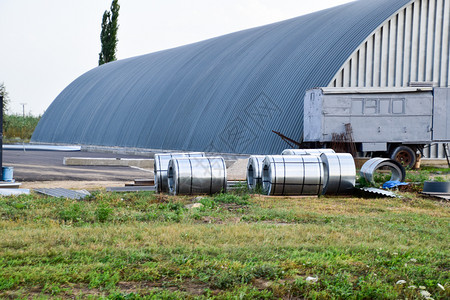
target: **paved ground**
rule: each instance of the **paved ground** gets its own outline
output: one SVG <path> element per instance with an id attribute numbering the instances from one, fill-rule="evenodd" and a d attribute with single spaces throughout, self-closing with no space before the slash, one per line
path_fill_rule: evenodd
<path id="1" fill-rule="evenodd" d="M 64 166 L 63 161 L 64 157 L 86 157 L 109 158 L 147 158 L 149 157 L 104 153 L 98 153 L 78 151 L 76 152 L 40 151 L 3 150 L 3 166 L 9 166 L 14 167 L 14 179 L 21 182 L 42 181 L 132 181 L 136 178 L 153 178 L 153 172 L 145 171 L 129 167 L 103 167 L 91 166 L 87 167 L 81 166 Z"/>

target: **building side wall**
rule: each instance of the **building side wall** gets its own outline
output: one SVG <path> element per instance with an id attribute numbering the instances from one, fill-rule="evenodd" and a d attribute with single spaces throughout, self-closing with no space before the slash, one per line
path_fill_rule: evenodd
<path id="1" fill-rule="evenodd" d="M 450 35 L 450 0 L 417 0 L 402 9 L 378 28 L 353 54 L 342 67 L 330 83 L 329 87 L 403 87 L 408 86 L 413 82 L 432 82 L 435 87 L 450 87 L 450 49 L 449 45 Z"/>
<path id="2" fill-rule="evenodd" d="M 416 0 L 402 9 L 379 27 L 351 56 L 331 81 L 328 87 L 404 87 L 416 82 L 427 82 L 436 87 L 450 87 L 450 0 Z M 425 156 L 433 158 L 444 158 L 444 148 L 442 144 L 436 144 L 424 151 Z"/>

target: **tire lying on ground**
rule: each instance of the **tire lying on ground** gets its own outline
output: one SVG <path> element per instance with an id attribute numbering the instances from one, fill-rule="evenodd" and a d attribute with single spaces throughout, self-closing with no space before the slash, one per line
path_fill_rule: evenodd
<path id="1" fill-rule="evenodd" d="M 206 153 L 200 152 L 191 152 L 187 153 L 159 153 L 155 154 L 154 161 L 154 182 L 157 193 L 161 193 L 168 192 L 169 190 L 167 182 L 167 175 L 168 165 L 169 161 L 173 158 L 192 157 L 204 157 Z"/>
<path id="2" fill-rule="evenodd" d="M 169 161 L 167 174 L 169 190 L 171 194 L 176 195 L 215 194 L 221 192 L 226 192 L 227 188 L 227 176 L 225 160 L 221 157 L 186 157 L 182 158 L 173 158 Z"/>
<path id="3" fill-rule="evenodd" d="M 265 157 L 263 165 L 263 189 L 265 194 L 270 195 L 322 195 L 324 179 L 324 168 L 320 157 L 309 155 L 304 156 L 300 155 L 276 155 Z"/>
<path id="4" fill-rule="evenodd" d="M 356 175 L 356 169 L 354 160 L 352 155 L 347 153 L 322 153 L 320 157 L 324 165 L 324 185 L 323 194 L 334 195 L 338 194 L 347 193 L 351 192 L 355 187 Z"/>
<path id="5" fill-rule="evenodd" d="M 262 176 L 263 162 L 265 158 L 265 156 L 261 155 L 254 155 L 249 157 L 247 167 L 247 177 L 246 175 L 248 189 L 251 191 L 255 190 L 257 187 L 262 185 Z"/>

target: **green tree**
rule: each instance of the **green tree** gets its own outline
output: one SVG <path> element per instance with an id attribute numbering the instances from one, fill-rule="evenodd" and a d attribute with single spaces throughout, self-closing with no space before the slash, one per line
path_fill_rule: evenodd
<path id="1" fill-rule="evenodd" d="M 105 11 L 103 15 L 101 28 L 102 28 L 100 36 L 101 44 L 101 51 L 99 54 L 99 65 L 110 62 L 116 60 L 116 50 L 118 41 L 117 34 L 119 25 L 118 24 L 118 20 L 120 5 L 118 4 L 118 0 L 113 0 L 111 6 L 110 11 Z"/>
<path id="2" fill-rule="evenodd" d="M 8 109 L 8 105 L 10 100 L 9 101 L 9 96 L 5 86 L 3 82 L 1 83 L 0 84 L 0 94 L 3 98 L 2 104 L 3 108 L 3 109 L 4 115 Z"/>

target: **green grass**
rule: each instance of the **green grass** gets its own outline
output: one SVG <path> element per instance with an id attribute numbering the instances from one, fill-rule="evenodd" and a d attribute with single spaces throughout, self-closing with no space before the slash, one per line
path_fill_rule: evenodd
<path id="1" fill-rule="evenodd" d="M 27 116 L 24 117 L 20 115 L 4 115 L 3 132 L 4 137 L 6 141 L 13 142 L 19 140 L 29 141 L 41 117 Z"/>
<path id="2" fill-rule="evenodd" d="M 189 210 L 185 205 L 192 203 L 192 197 L 174 197 L 146 192 L 125 194 L 98 192 L 81 201 L 32 195 L 0 198 L 0 298 L 65 299 L 275 299 L 281 298 L 334 299 L 420 299 L 419 285 L 431 293 L 434 299 L 445 299 L 450 297 L 449 205 L 406 193 L 403 199 L 365 199 L 353 197 L 282 197 L 274 198 L 247 194 L 241 191 L 235 194 L 223 194 L 197 199 L 203 206 Z M 315 284 L 306 280 L 307 276 L 319 278 Z M 405 280 L 406 284 L 395 284 L 399 280 Z M 445 292 L 439 288 L 438 284 L 445 286 Z"/>

